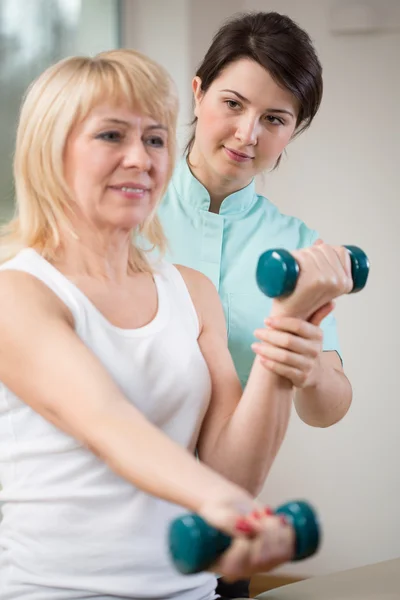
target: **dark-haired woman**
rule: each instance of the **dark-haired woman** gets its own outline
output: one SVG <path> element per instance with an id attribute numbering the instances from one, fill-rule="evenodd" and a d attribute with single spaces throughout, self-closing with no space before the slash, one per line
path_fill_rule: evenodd
<path id="1" fill-rule="evenodd" d="M 351 403 L 352 388 L 343 371 L 332 303 L 308 321 L 283 315 L 268 322 L 269 327 L 260 330 L 271 310 L 271 301 L 260 292 L 255 282 L 255 271 L 259 255 L 269 248 L 277 247 L 292 250 L 309 247 L 315 259 L 329 276 L 337 258 L 330 247 L 320 242 L 318 234 L 299 219 L 282 214 L 268 199 L 256 193 L 254 177 L 277 166 L 286 147 L 293 138 L 310 126 L 319 108 L 322 96 L 322 68 L 308 34 L 288 17 L 272 12 L 259 12 L 232 18 L 217 32 L 193 80 L 195 109 L 194 131 L 183 158 L 179 162 L 158 213 L 170 245 L 170 257 L 173 261 L 199 270 L 209 277 L 218 289 L 223 304 L 228 327 L 229 347 L 242 384 L 246 384 L 255 355 L 259 354 L 269 368 L 292 382 L 296 390 L 294 401 L 298 415 L 307 424 L 319 427 L 330 426 L 344 417 Z M 221 595 L 235 597 L 245 595 L 245 590 L 227 586 L 220 590 Z M 252 430 L 245 426 L 236 441 L 241 444 L 240 436 L 252 435 Z M 254 336 L 264 342 L 263 347 L 255 344 Z"/>

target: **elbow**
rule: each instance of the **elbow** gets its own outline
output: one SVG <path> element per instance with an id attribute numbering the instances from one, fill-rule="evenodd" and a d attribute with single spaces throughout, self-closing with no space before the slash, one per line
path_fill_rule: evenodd
<path id="1" fill-rule="evenodd" d="M 323 429 L 328 428 L 338 423 L 345 417 L 349 410 L 351 405 L 351 397 L 348 402 L 342 403 L 334 409 L 329 411 L 322 412 L 321 414 L 303 414 L 299 411 L 297 411 L 299 416 L 303 422 L 307 425 L 315 428 L 319 428 Z"/>
<path id="2" fill-rule="evenodd" d="M 336 414 L 337 415 L 328 414 L 324 413 L 318 414 L 310 414 L 299 411 L 297 411 L 300 418 L 305 424 L 311 427 L 323 429 L 328 428 L 340 421 L 342 417 Z"/>
<path id="3" fill-rule="evenodd" d="M 345 384 L 336 391 L 338 392 L 327 396 L 310 396 L 305 394 L 300 391 L 296 394 L 295 401 L 295 409 L 300 419 L 306 424 L 312 427 L 321 428 L 328 428 L 340 422 L 347 415 L 352 403 L 352 389 L 350 384 L 345 377 Z"/>

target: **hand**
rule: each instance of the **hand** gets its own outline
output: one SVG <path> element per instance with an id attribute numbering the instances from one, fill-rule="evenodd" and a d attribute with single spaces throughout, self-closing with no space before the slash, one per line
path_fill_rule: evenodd
<path id="1" fill-rule="evenodd" d="M 215 503 L 209 503 L 198 513 L 212 525 L 232 536 L 233 540 L 231 545 L 212 566 L 211 570 L 218 573 L 231 581 L 250 577 L 255 573 L 267 571 L 291 559 L 294 555 L 295 543 L 295 535 L 293 530 L 282 516 L 273 516 L 271 509 L 262 507 L 257 502 L 251 501 L 252 512 L 243 513 L 244 508 L 251 508 L 243 502 L 243 498 L 238 498 L 231 502 Z"/>
<path id="2" fill-rule="evenodd" d="M 260 358 L 261 364 L 271 371 L 290 380 L 295 387 L 304 388 L 316 386 L 320 375 L 320 359 L 323 343 L 323 333 L 319 325 L 324 318 L 333 310 L 334 304 L 330 303 L 325 305 L 314 314 L 309 322 L 291 317 L 278 317 L 266 319 L 267 328 L 255 330 L 254 335 L 262 342 L 252 344 L 252 349 Z"/>
<path id="3" fill-rule="evenodd" d="M 290 316 L 308 321 L 320 309 L 339 296 L 350 292 L 353 286 L 351 274 L 351 263 L 349 253 L 344 247 L 336 246 L 330 246 L 319 240 L 311 247 L 299 250 L 292 253 L 299 265 L 300 271 L 295 290 L 291 295 L 273 300 L 271 316 Z"/>

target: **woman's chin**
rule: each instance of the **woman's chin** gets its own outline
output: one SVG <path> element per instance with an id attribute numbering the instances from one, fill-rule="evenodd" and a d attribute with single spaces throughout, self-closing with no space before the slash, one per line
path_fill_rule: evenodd
<path id="1" fill-rule="evenodd" d="M 242 164 L 231 161 L 225 157 L 221 157 L 221 159 L 219 162 L 219 166 L 218 171 L 221 178 L 237 182 L 238 189 L 244 187 L 251 180 L 253 176 L 252 169 L 246 167 Z"/>
<path id="2" fill-rule="evenodd" d="M 116 228 L 128 231 L 131 230 L 135 230 L 141 226 L 145 221 L 150 214 L 151 211 L 147 210 L 139 210 L 135 209 L 133 210 L 123 211 L 126 213 L 117 215 L 110 219 L 110 224 Z"/>

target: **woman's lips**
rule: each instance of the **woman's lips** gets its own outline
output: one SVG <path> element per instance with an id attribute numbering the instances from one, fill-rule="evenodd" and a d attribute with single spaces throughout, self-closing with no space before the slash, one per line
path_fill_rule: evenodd
<path id="1" fill-rule="evenodd" d="M 248 155 L 234 150 L 226 147 L 224 145 L 224 149 L 227 155 L 230 159 L 240 163 L 252 161 L 254 157 Z"/>

